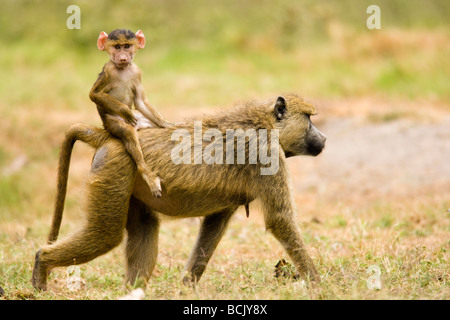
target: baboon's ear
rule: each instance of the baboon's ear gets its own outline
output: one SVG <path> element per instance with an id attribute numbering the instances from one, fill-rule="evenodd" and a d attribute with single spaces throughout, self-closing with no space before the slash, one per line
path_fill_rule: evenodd
<path id="1" fill-rule="evenodd" d="M 275 104 L 274 111 L 277 120 L 279 120 L 283 119 L 284 116 L 287 111 L 286 105 L 286 101 L 284 97 L 280 96 L 277 100 Z"/>
<path id="2" fill-rule="evenodd" d="M 143 32 L 141 31 L 143 30 L 139 30 L 135 33 L 137 40 L 138 38 L 138 45 L 139 49 L 141 49 L 145 47 L 146 40 Z"/>
<path id="3" fill-rule="evenodd" d="M 106 42 L 108 38 L 108 35 L 103 31 L 102 31 L 99 36 L 97 42 L 98 49 L 101 51 L 104 51 L 105 49 Z"/>

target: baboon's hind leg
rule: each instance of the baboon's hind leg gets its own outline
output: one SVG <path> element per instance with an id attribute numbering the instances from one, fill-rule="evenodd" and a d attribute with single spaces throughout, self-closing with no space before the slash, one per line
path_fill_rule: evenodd
<path id="1" fill-rule="evenodd" d="M 36 254 L 32 282 L 34 287 L 42 290 L 46 290 L 47 273 L 51 268 L 67 266 L 77 264 L 82 264 L 90 261 L 97 257 L 106 253 L 121 243 L 124 225 L 113 225 L 108 228 L 108 224 L 104 224 L 105 228 L 94 226 L 88 226 L 84 229 L 70 236 L 66 239 L 60 242 L 41 248 Z"/>
<path id="2" fill-rule="evenodd" d="M 195 285 L 200 279 L 213 253 L 221 239 L 225 231 L 231 217 L 237 209 L 237 206 L 235 206 L 207 216 L 206 215 L 201 225 L 198 237 L 195 245 L 191 253 L 188 261 L 184 269 L 185 273 L 183 280 L 183 284 L 187 286 Z"/>
<path id="3" fill-rule="evenodd" d="M 124 151 L 122 146 L 117 147 L 118 144 L 110 144 L 103 153 L 98 151 L 94 159 L 87 184 L 87 198 L 85 209 L 87 220 L 81 229 L 63 240 L 43 247 L 36 253 L 35 266 L 33 270 L 32 283 L 35 288 L 45 290 L 48 272 L 51 268 L 85 263 L 109 251 L 120 244 L 126 224 L 130 198 L 135 178 L 135 167 L 131 159 Z M 121 168 L 120 171 L 114 168 Z"/>
<path id="4" fill-rule="evenodd" d="M 138 278 L 142 278 L 145 282 L 150 278 L 156 263 L 158 248 L 158 236 L 160 223 L 158 217 L 140 201 L 133 197 L 131 197 L 126 228 L 128 233 L 126 248 L 126 258 L 127 268 L 125 282 L 133 285 Z"/>

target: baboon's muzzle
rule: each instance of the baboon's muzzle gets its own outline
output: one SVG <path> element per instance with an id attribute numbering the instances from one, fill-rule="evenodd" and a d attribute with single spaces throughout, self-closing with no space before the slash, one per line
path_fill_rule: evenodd
<path id="1" fill-rule="evenodd" d="M 327 137 L 318 130 L 315 126 L 311 124 L 311 127 L 306 138 L 307 144 L 307 149 L 308 153 L 312 156 L 316 156 L 320 154 L 324 148 Z"/>

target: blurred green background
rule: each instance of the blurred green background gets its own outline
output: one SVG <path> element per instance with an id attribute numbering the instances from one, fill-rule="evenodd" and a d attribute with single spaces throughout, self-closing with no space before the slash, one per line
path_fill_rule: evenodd
<path id="1" fill-rule="evenodd" d="M 108 32 L 116 28 L 142 29 L 148 38 L 148 46 L 134 59 L 143 70 L 150 98 L 156 105 L 228 105 L 237 99 L 289 91 L 312 97 L 341 97 L 371 95 L 386 95 L 408 99 L 425 98 L 449 101 L 450 96 L 449 31 L 450 2 L 443 0 L 426 1 L 418 0 L 389 1 L 268 1 L 260 0 L 238 1 L 177 0 L 127 1 L 88 1 L 2 0 L 0 23 L 2 42 L 0 65 L 1 72 L 0 93 L 2 102 L 8 105 L 44 103 L 53 108 L 86 108 L 88 91 L 107 57 L 96 49 L 96 38 L 101 30 Z M 368 30 L 365 23 L 369 15 L 366 10 L 370 4 L 377 4 L 381 10 L 381 30 Z M 69 30 L 65 24 L 70 15 L 65 11 L 70 4 L 77 4 L 81 10 L 81 30 Z"/>
<path id="2" fill-rule="evenodd" d="M 424 108 L 430 104 L 439 104 L 449 111 L 450 91 L 450 33 L 449 22 L 450 2 L 445 0 L 359 1 L 274 1 L 252 0 L 209 1 L 205 0 L 97 1 L 1 0 L 0 25 L 2 45 L 0 51 L 0 123 L 2 130 L 0 145 L 0 167 L 3 173 L 0 180 L 0 208 L 3 217 L 21 217 L 24 209 L 32 207 L 34 212 L 48 212 L 52 201 L 56 161 L 60 142 L 67 125 L 79 121 L 101 125 L 94 104 L 89 100 L 88 93 L 108 56 L 96 48 L 96 40 L 100 31 L 109 32 L 115 28 L 142 29 L 147 37 L 147 46 L 137 54 L 135 61 L 143 71 L 145 89 L 150 100 L 168 120 L 176 121 L 192 112 L 228 107 L 241 99 L 258 98 L 265 99 L 281 93 L 294 92 L 309 99 L 325 101 L 348 99 L 360 99 L 421 102 L 414 105 Z M 367 7 L 375 3 L 381 8 L 381 30 L 370 30 L 365 26 L 368 18 Z M 67 29 L 66 22 L 71 14 L 66 12 L 68 5 L 77 4 L 81 10 L 81 29 Z M 40 188 L 41 199 L 35 197 L 35 190 Z M 22 170 L 14 170 L 17 161 Z"/>

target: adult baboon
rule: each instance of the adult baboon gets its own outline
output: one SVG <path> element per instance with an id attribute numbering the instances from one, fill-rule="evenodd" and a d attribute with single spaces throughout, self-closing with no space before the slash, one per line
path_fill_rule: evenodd
<path id="1" fill-rule="evenodd" d="M 195 284 L 201 277 L 233 214 L 240 205 L 245 205 L 257 198 L 261 200 L 266 228 L 277 238 L 287 251 L 301 275 L 316 281 L 320 280 L 312 260 L 308 254 L 295 221 L 295 214 L 286 157 L 301 155 L 318 155 L 324 148 L 326 137 L 315 128 L 310 120 L 310 116 L 316 113 L 316 108 L 293 94 L 264 102 L 250 102 L 229 112 L 201 118 L 201 128 L 204 133 L 200 153 L 215 143 L 236 147 L 232 158 L 224 152 L 221 156 L 228 161 L 211 163 L 199 162 L 195 144 L 187 150 L 192 161 L 187 164 L 174 158 L 173 150 L 180 146 L 179 137 L 193 135 L 195 141 L 195 124 L 188 121 L 170 128 L 143 129 L 139 132 L 140 142 L 147 165 L 160 174 L 164 182 L 163 187 L 164 197 L 156 198 L 152 196 L 147 185 L 136 171 L 136 166 L 119 141 L 111 137 L 106 131 L 81 124 L 75 125 L 69 129 L 62 147 L 58 177 L 58 190 L 52 228 L 49 239 L 56 239 L 62 215 L 69 160 L 73 144 L 77 140 L 81 140 L 96 148 L 87 184 L 86 225 L 78 232 L 59 242 L 42 247 L 36 254 L 33 276 L 33 287 L 45 290 L 48 271 L 54 267 L 85 263 L 109 251 L 122 241 L 123 230 L 127 229 L 126 258 L 126 281 L 133 283 L 137 277 L 149 278 L 155 265 L 157 254 L 159 225 L 161 216 L 182 217 L 204 216 L 198 238 L 185 268 L 186 274 L 182 281 L 186 284 Z M 265 129 L 280 141 L 266 139 L 266 148 L 272 154 L 276 153 L 278 162 L 277 168 L 268 174 L 262 174 L 262 169 L 269 166 L 260 162 L 251 163 L 252 134 Z M 226 138 L 227 131 L 240 129 L 251 132 L 245 142 L 245 163 L 239 164 L 239 141 Z M 215 134 L 213 143 L 211 137 L 204 139 L 209 128 Z M 182 134 L 173 139 L 175 132 Z M 214 158 L 219 149 L 214 149 Z M 221 131 L 223 140 L 218 139 Z"/>

